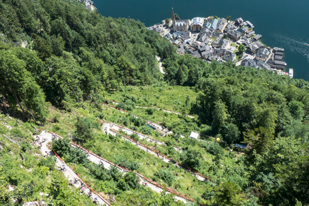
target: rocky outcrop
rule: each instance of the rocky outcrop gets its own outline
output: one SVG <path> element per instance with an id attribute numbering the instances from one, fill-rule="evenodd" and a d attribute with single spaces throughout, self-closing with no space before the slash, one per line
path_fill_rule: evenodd
<path id="1" fill-rule="evenodd" d="M 84 3 L 85 3 L 86 8 L 92 10 L 90 11 L 97 10 L 95 6 L 94 7 L 94 2 L 91 0 L 78 0 L 79 2 Z"/>

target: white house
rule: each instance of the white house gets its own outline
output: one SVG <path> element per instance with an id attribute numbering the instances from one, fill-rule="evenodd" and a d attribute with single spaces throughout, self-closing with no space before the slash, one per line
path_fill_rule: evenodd
<path id="1" fill-rule="evenodd" d="M 194 139 L 198 139 L 199 135 L 199 133 L 195 132 L 191 132 L 190 136 L 189 137 Z"/>

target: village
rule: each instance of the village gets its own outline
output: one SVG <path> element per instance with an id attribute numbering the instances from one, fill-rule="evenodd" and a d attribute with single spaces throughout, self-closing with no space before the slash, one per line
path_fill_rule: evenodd
<path id="1" fill-rule="evenodd" d="M 253 67 L 259 69 L 265 69 L 276 72 L 281 75 L 288 75 L 293 79 L 293 69 L 289 69 L 289 73 L 284 71 L 287 65 L 283 60 L 284 52 L 284 48 L 280 48 L 276 47 L 272 48 L 263 44 L 261 41 L 262 35 L 255 33 L 253 24 L 249 21 L 245 21 L 241 18 L 237 18 L 234 22 L 227 18 L 219 18 L 215 16 L 210 16 L 206 18 L 202 17 L 196 17 L 191 20 L 187 19 L 180 19 L 178 15 L 174 13 L 172 8 L 172 20 L 167 19 L 162 21 L 162 24 L 158 24 L 147 28 L 156 32 L 170 40 L 170 42 L 177 46 L 177 53 L 182 55 L 186 54 L 190 54 L 194 57 L 201 59 L 206 62 L 210 63 L 215 60 L 219 63 L 227 61 L 234 62 L 238 66 Z"/>

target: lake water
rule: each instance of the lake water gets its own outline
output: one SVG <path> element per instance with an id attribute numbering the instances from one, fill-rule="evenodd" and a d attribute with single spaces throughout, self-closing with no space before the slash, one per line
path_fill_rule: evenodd
<path id="1" fill-rule="evenodd" d="M 175 12 L 183 19 L 189 19 L 200 16 L 205 17 L 213 15 L 220 17 L 225 17 L 231 15 L 232 19 L 241 17 L 245 20 L 249 20 L 254 24 L 256 33 L 263 35 L 262 40 L 266 45 L 273 47 L 281 47 L 285 48 L 285 55 L 284 59 L 288 64 L 287 68 L 294 68 L 294 78 L 302 78 L 309 81 L 309 1 L 307 0 L 224 0 L 211 1 L 203 0 L 146 0 L 94 0 L 95 5 L 103 16 L 120 17 L 128 17 L 138 19 L 148 27 L 156 23 L 161 23 L 162 19 L 171 18 L 172 14 L 171 8 L 173 7 Z"/>

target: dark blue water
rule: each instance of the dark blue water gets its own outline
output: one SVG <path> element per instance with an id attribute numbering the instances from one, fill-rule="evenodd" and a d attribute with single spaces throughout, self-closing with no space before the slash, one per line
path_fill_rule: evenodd
<path id="1" fill-rule="evenodd" d="M 285 60 L 288 64 L 288 68 L 294 68 L 294 78 L 301 78 L 309 80 L 309 0 L 219 0 L 215 1 L 199 0 L 143 0 L 94 0 L 95 4 L 99 11 L 103 16 L 120 17 L 128 17 L 140 20 L 147 26 L 159 23 L 164 19 L 171 18 L 172 13 L 170 8 L 174 7 L 175 12 L 183 19 L 191 19 L 198 16 L 206 17 L 212 15 L 216 15 L 220 17 L 225 17 L 231 15 L 233 20 L 240 16 L 245 20 L 251 21 L 255 26 L 254 31 L 263 35 L 262 40 L 266 45 L 273 47 L 281 47 L 285 48 Z"/>

